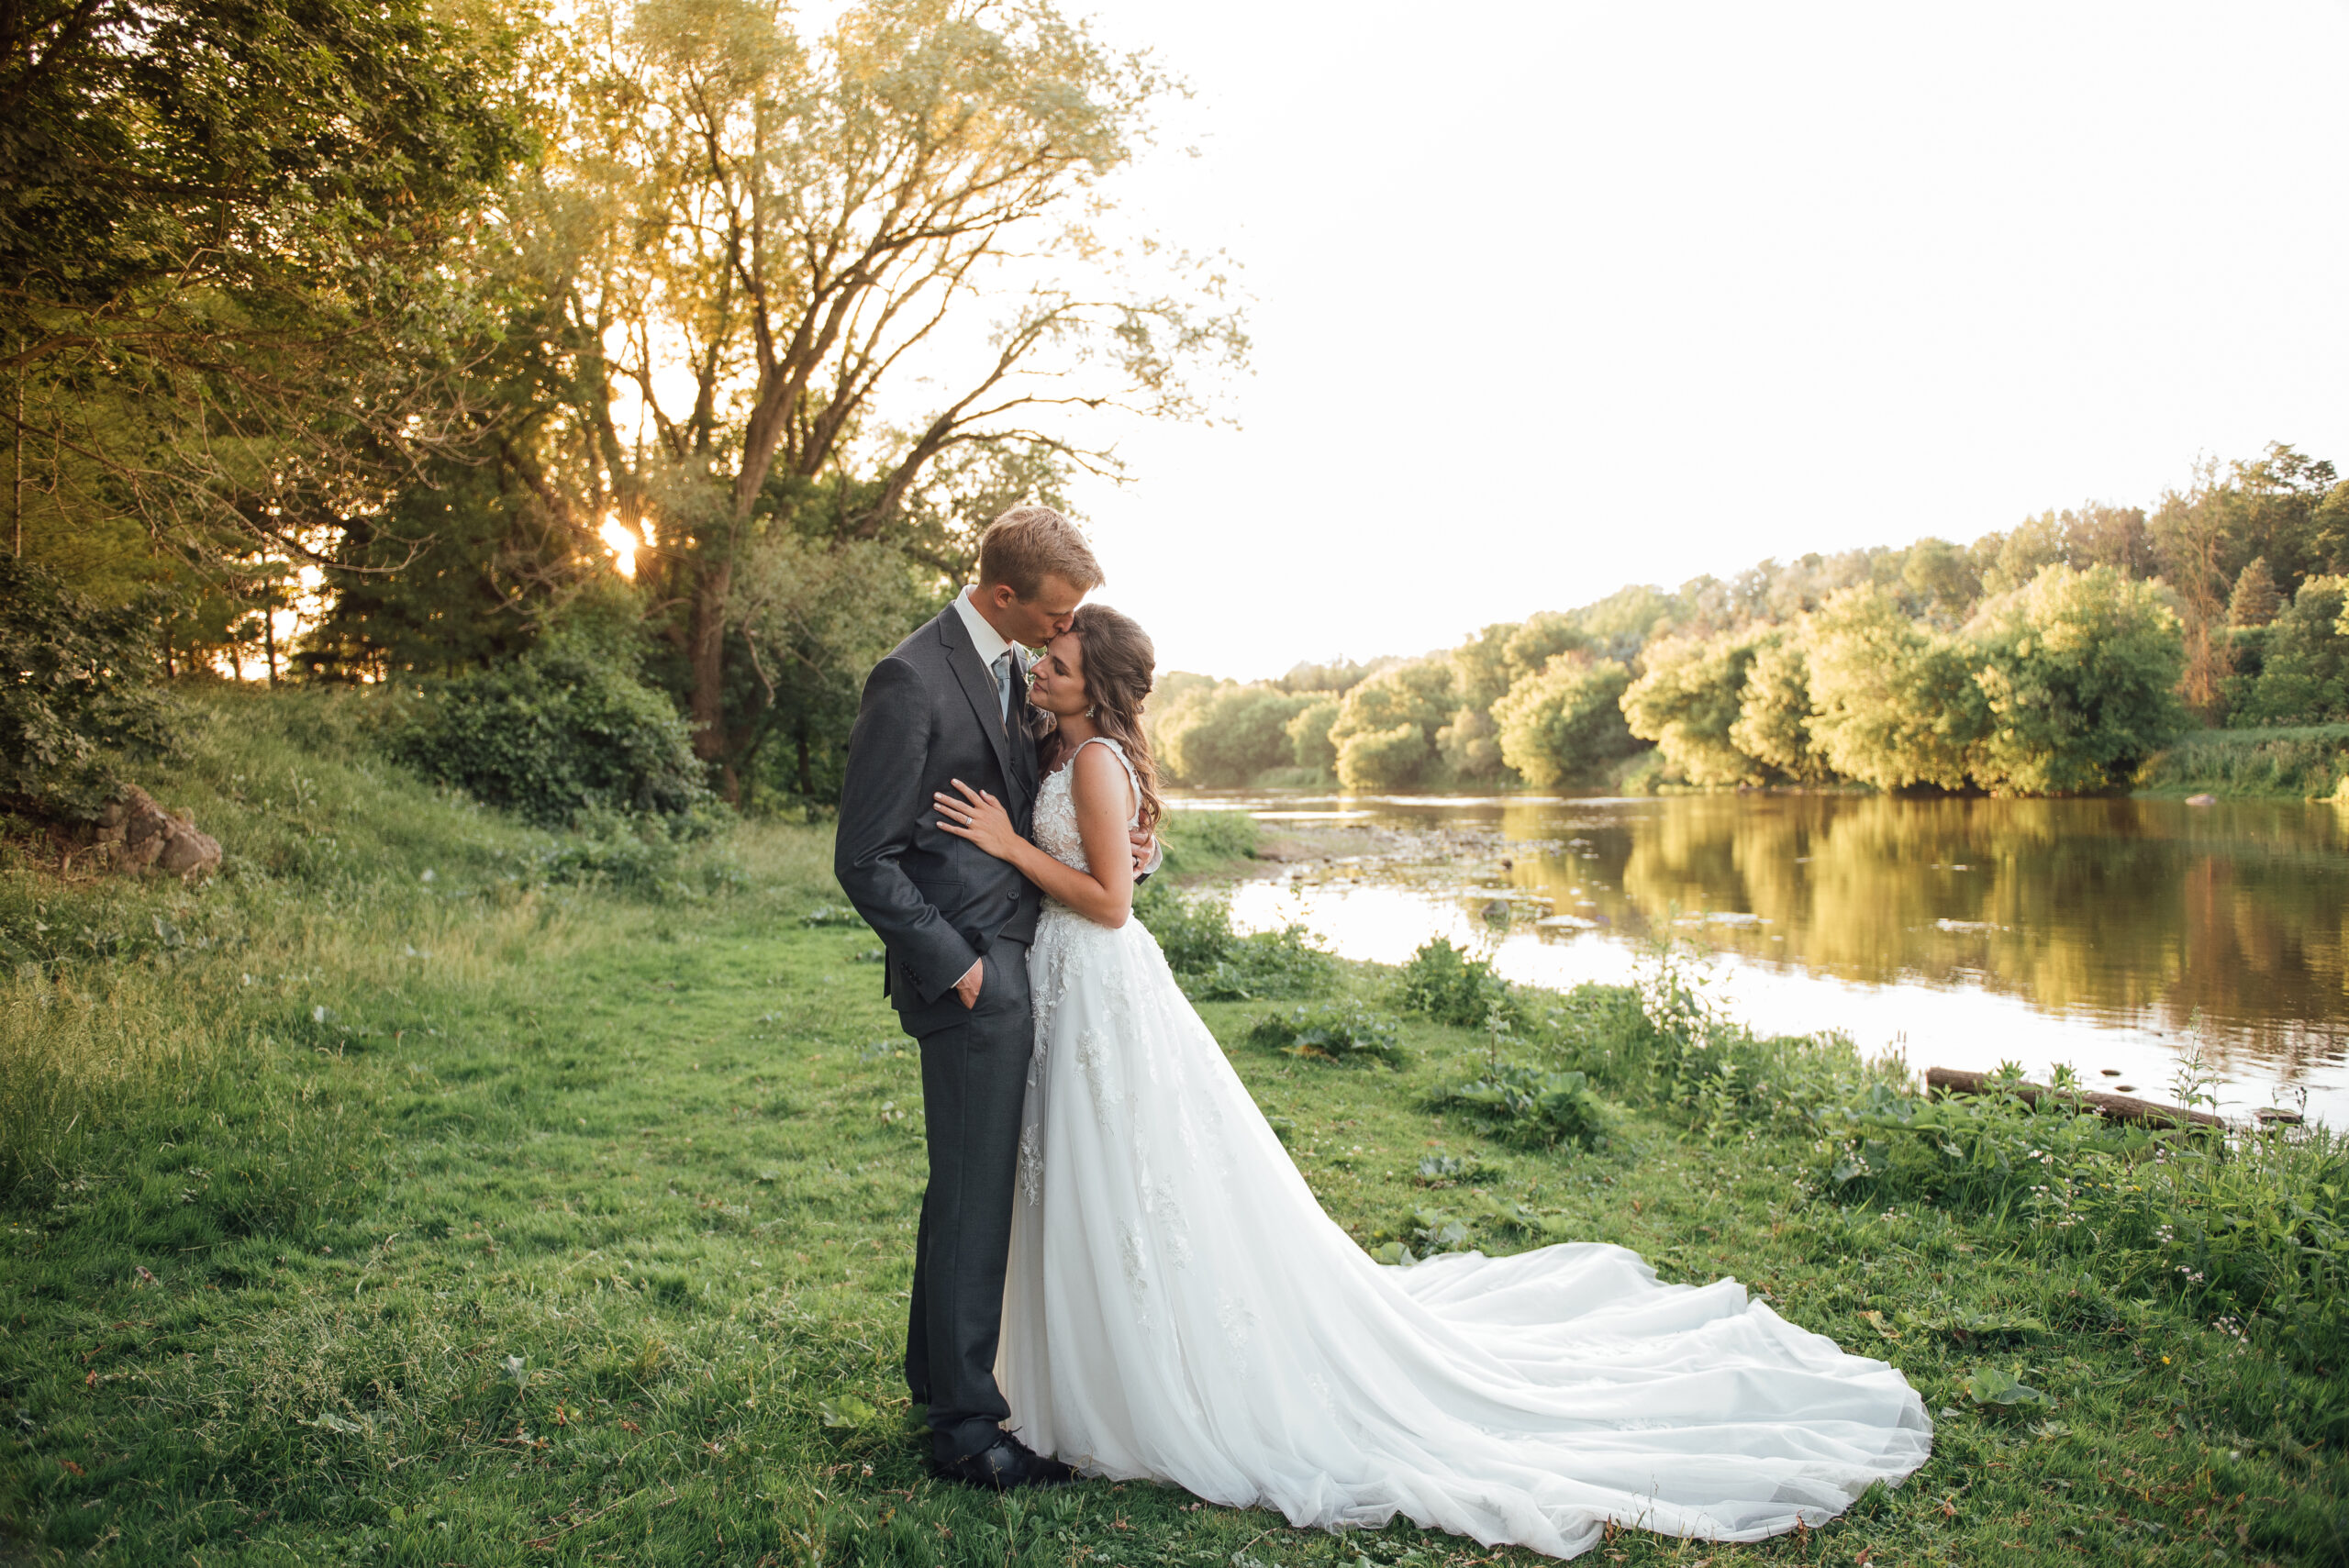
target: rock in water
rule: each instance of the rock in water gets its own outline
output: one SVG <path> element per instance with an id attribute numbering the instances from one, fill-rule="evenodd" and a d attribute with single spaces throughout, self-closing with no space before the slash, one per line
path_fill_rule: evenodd
<path id="1" fill-rule="evenodd" d="M 2217 796 L 2210 794 L 2199 794 L 2186 798 L 2184 804 L 2198 806 L 2208 806 L 2217 805 Z"/>
<path id="2" fill-rule="evenodd" d="M 121 797 L 105 806 L 98 818 L 97 843 L 111 846 L 113 864 L 121 871 L 142 872 L 151 869 L 190 879 L 209 873 L 218 867 L 223 853 L 217 841 L 196 828 L 190 815 L 167 811 L 137 785 L 126 785 Z"/>

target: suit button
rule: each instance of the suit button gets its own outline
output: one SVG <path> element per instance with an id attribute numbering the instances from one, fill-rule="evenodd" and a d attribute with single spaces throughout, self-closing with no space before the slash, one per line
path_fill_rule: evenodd
<path id="1" fill-rule="evenodd" d="M 1007 902 L 1012 902 L 1016 904 L 1018 900 L 1018 896 L 1017 893 L 1007 893 Z"/>

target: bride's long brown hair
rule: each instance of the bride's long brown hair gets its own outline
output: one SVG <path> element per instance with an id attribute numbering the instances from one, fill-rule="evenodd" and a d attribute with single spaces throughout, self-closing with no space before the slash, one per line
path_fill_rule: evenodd
<path id="1" fill-rule="evenodd" d="M 1153 686 L 1155 660 L 1153 642 L 1134 620 L 1105 605 L 1085 604 L 1075 611 L 1069 629 L 1080 639 L 1085 691 L 1092 708 L 1091 720 L 1102 735 L 1119 742 L 1134 770 L 1140 792 L 1139 822 L 1145 830 L 1154 826 L 1164 811 L 1152 753 L 1141 722 L 1144 701 Z"/>

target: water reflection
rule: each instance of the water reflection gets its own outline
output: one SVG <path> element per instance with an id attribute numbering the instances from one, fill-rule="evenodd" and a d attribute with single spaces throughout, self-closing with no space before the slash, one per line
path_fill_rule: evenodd
<path id="1" fill-rule="evenodd" d="M 1524 978 L 1597 977 L 1627 965 L 1629 941 L 1668 925 L 1702 933 L 1775 1014 L 1803 997 L 1839 1015 L 1770 1027 L 1851 1027 L 1848 1017 L 1876 1018 L 1896 995 L 1909 1004 L 1910 1039 L 1944 1036 L 1954 1017 L 2081 1062 L 2112 1057 L 2134 1078 L 2165 1065 L 2189 1035 L 2246 1090 L 2305 1084 L 2327 1105 L 2349 1105 L 2349 809 L 2321 804 L 2253 802 L 2196 807 L 2163 801 L 1916 801 L 1817 795 L 1742 795 L 1629 801 L 1420 799 L 1252 802 L 1271 811 L 1363 811 L 1366 827 L 1405 834 L 1399 852 L 1369 860 L 1369 881 L 1417 899 L 1427 929 L 1475 929 L 1497 894 L 1519 914 L 1503 946 Z M 1315 863 L 1281 899 L 1339 939 L 1371 913 L 1346 865 Z M 2007 1041 L 1934 1040 L 1938 1061 L 1995 1066 Z M 1762 985 L 1767 976 L 1842 984 L 1829 989 Z M 1270 917 L 1267 891 L 1247 901 Z M 1561 948 L 1609 949 L 1570 959 Z M 1376 918 L 1393 928 L 1397 905 Z"/>

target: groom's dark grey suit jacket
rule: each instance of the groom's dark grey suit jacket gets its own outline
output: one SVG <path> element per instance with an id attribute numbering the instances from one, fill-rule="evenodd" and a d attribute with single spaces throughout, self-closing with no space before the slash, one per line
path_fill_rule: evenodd
<path id="1" fill-rule="evenodd" d="M 1030 832 L 1038 776 L 1036 745 L 1028 728 L 1025 681 L 1015 677 L 1008 724 L 1003 718 L 996 684 L 952 603 L 936 618 L 901 642 L 869 675 L 851 741 L 836 840 L 835 871 L 841 885 L 885 945 L 885 989 L 907 1021 L 936 1007 L 977 959 L 999 940 L 1032 942 L 1041 902 L 1040 889 L 1008 863 L 940 828 L 932 794 L 947 792 L 956 779 L 996 795 L 1022 837 Z"/>

